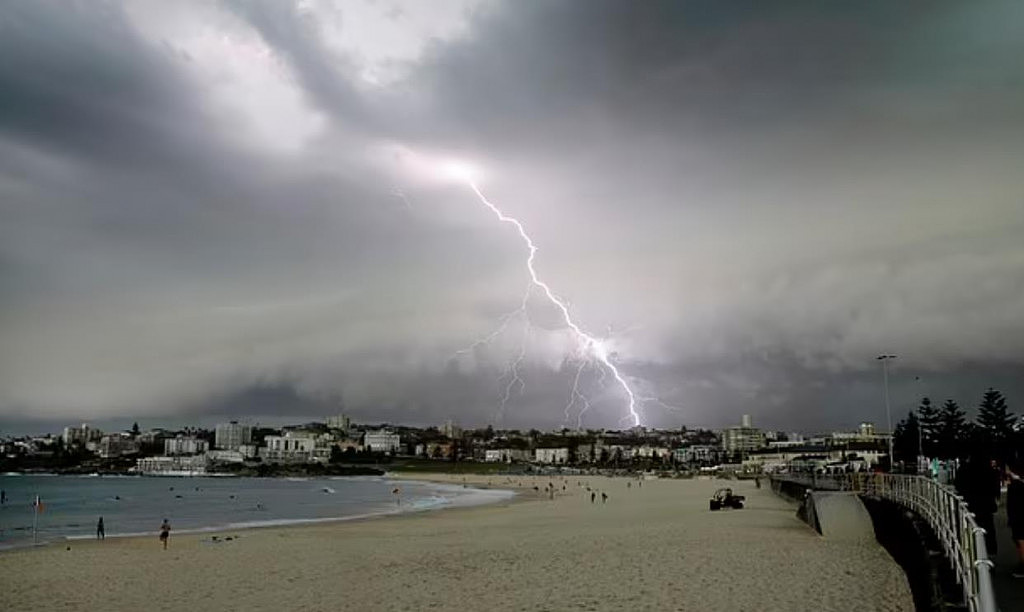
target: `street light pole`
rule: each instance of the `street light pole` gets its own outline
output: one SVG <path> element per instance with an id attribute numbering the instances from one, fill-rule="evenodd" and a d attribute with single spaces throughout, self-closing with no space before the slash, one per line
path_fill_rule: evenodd
<path id="1" fill-rule="evenodd" d="M 877 357 L 876 359 L 882 362 L 883 370 L 883 376 L 884 398 L 887 420 L 887 424 L 889 433 L 888 445 L 890 465 L 890 472 L 892 472 L 894 467 L 893 438 L 893 432 L 888 384 L 888 364 L 889 360 L 897 358 L 897 356 L 885 354 Z"/>

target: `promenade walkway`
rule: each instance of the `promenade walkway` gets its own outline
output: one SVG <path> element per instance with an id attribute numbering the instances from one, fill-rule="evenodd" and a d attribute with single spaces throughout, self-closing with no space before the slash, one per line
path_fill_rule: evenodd
<path id="1" fill-rule="evenodd" d="M 1005 512 L 1005 504 L 1002 504 L 996 517 L 997 554 L 989 556 L 994 557 L 995 567 L 992 573 L 992 582 L 998 607 L 1001 612 L 1024 611 L 1024 579 L 1014 578 L 1012 572 L 1016 565 L 1017 561 Z"/>

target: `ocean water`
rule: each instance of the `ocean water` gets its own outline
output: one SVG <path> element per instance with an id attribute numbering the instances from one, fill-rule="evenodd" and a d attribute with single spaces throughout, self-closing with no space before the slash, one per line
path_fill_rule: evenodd
<path id="1" fill-rule="evenodd" d="M 429 509 L 490 503 L 508 499 L 514 494 L 509 491 L 466 488 L 462 486 L 372 477 L 272 478 L 14 475 L 0 475 L 0 486 L 7 494 L 7 503 L 0 507 L 0 549 L 25 546 L 33 544 L 33 500 L 39 494 L 44 510 L 38 514 L 37 541 L 44 543 L 95 537 L 98 517 L 104 517 L 106 536 L 157 535 L 162 520 L 169 519 L 173 534 L 250 527 L 342 520 Z M 397 486 L 401 495 L 392 493 Z"/>

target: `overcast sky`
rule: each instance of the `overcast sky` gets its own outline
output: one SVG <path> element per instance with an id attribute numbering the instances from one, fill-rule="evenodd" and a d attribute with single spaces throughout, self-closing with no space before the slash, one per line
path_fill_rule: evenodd
<path id="1" fill-rule="evenodd" d="M 720 427 L 751 413 L 757 425 L 787 430 L 814 430 L 885 421 L 878 353 L 896 353 L 891 377 L 894 414 L 903 415 L 924 394 L 974 407 L 987 386 L 1002 388 L 1017 413 L 1024 403 L 1024 32 L 1021 2 L 554 2 L 331 0 L 243 2 L 34 2 L 0 1 L 0 431 L 21 432 L 71 422 L 185 424 L 241 416 L 272 423 L 346 411 L 358 421 L 552 427 L 577 424 L 583 403 L 570 394 L 576 375 L 590 404 L 583 426 L 618 427 L 627 413 L 623 391 L 585 353 L 541 293 L 530 293 L 526 316 L 513 316 L 528 286 L 524 246 L 511 226 L 498 222 L 467 186 L 436 171 L 453 158 L 474 165 L 486 197 L 522 221 L 538 247 L 536 267 L 586 331 L 600 337 L 638 397 L 644 425 Z M 520 377 L 503 409 L 508 364 L 521 355 Z M 472 345 L 505 324 L 490 344 Z"/>

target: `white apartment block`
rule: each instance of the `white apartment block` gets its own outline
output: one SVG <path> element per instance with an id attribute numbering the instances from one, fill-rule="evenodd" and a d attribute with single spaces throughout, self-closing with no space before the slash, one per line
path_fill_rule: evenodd
<path id="1" fill-rule="evenodd" d="M 514 461 L 528 461 L 530 458 L 530 454 L 527 450 L 504 448 L 506 449 L 489 449 L 485 450 L 484 460 L 487 462 L 499 462 L 510 463 Z"/>
<path id="2" fill-rule="evenodd" d="M 552 464 L 567 463 L 569 459 L 569 448 L 539 448 L 535 449 L 535 453 L 534 460 L 538 463 Z"/>
<path id="3" fill-rule="evenodd" d="M 215 448 L 225 450 L 238 450 L 241 445 L 250 443 L 252 438 L 252 427 L 234 421 L 217 425 L 215 431 Z"/>
<path id="4" fill-rule="evenodd" d="M 310 436 L 294 435 L 290 431 L 282 436 L 265 436 L 264 445 L 260 451 L 260 455 L 266 462 L 309 462 L 321 460 L 322 452 L 318 452 L 315 438 Z M 329 455 L 329 448 L 325 453 Z"/>
<path id="5" fill-rule="evenodd" d="M 328 428 L 341 430 L 346 432 L 350 429 L 351 423 L 350 418 L 343 414 L 339 414 L 339 415 L 327 417 L 325 420 Z"/>
<path id="6" fill-rule="evenodd" d="M 209 443 L 205 440 L 190 436 L 180 436 L 164 440 L 164 456 L 185 455 L 192 455 L 204 453 L 208 450 Z"/>
<path id="7" fill-rule="evenodd" d="M 154 457 L 140 458 L 136 460 L 136 471 L 143 474 L 156 475 L 201 475 L 206 473 L 208 461 L 206 455 L 195 455 L 192 456 Z"/>
<path id="8" fill-rule="evenodd" d="M 384 430 L 373 432 L 365 432 L 362 446 L 374 452 L 396 453 L 401 449 L 400 435 Z"/>
<path id="9" fill-rule="evenodd" d="M 83 423 L 80 427 L 65 427 L 63 431 L 62 438 L 63 443 L 67 446 L 76 443 L 83 444 L 98 441 L 102 434 L 100 430 L 92 428 L 88 425 Z"/>

